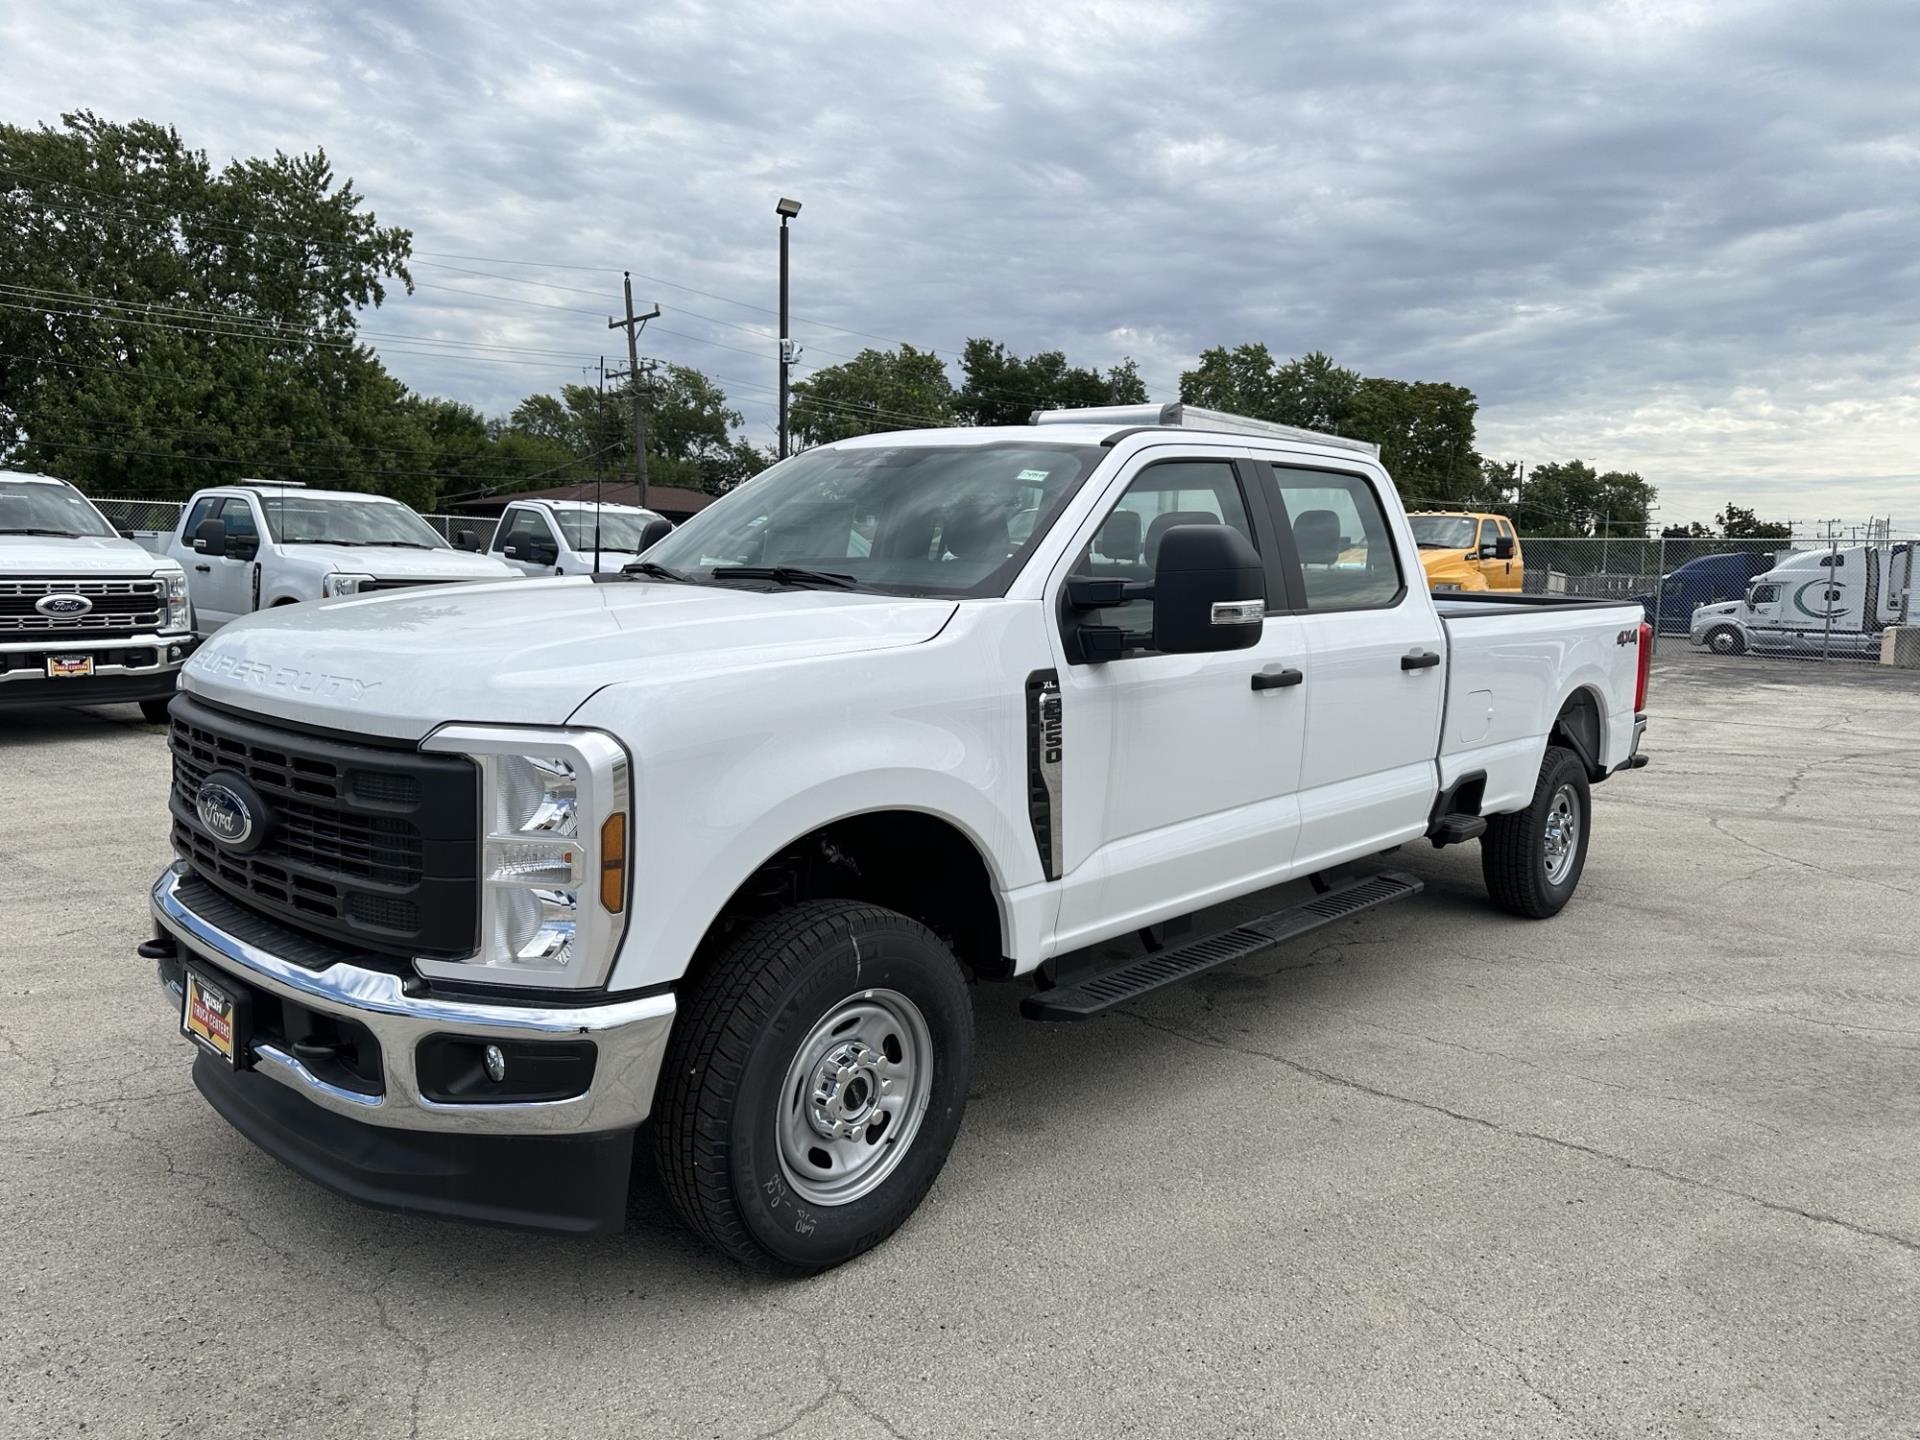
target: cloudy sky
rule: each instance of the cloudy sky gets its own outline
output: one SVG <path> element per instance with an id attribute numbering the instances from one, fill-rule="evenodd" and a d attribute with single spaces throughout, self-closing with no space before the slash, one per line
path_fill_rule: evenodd
<path id="1" fill-rule="evenodd" d="M 73 108 L 169 122 L 213 157 L 323 147 L 382 219 L 414 230 L 418 289 L 365 321 L 393 369 L 413 386 L 502 412 L 527 391 L 557 388 L 619 342 L 604 320 L 630 267 L 639 304 L 663 306 L 644 349 L 720 377 L 760 444 L 770 441 L 777 196 L 798 196 L 793 304 L 804 369 L 895 339 L 953 354 L 974 334 L 1104 365 L 1131 354 L 1160 400 L 1204 346 L 1259 339 L 1284 356 L 1319 348 L 1368 373 L 1464 383 L 1480 396 L 1482 451 L 1532 462 L 1575 455 L 1644 474 L 1662 490 L 1661 521 L 1706 518 L 1728 497 L 1801 522 L 1885 515 L 1920 531 L 1920 10 L 1914 0 L 1577 0 L 1048 3 L 437 4 L 150 4 L 19 4 L 0 9 L 0 120 L 33 124 Z"/>

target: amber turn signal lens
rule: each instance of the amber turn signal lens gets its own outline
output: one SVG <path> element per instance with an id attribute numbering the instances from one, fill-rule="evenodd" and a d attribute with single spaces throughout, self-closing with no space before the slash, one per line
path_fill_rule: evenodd
<path id="1" fill-rule="evenodd" d="M 623 910 L 626 885 L 626 815 L 621 811 L 608 816 L 601 829 L 600 838 L 601 872 L 600 895 L 602 906 L 608 913 L 619 914 Z"/>

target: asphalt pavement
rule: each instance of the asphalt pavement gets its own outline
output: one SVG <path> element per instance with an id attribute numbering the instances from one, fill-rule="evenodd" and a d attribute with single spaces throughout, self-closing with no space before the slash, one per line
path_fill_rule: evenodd
<path id="1" fill-rule="evenodd" d="M 165 739 L 130 707 L 0 718 L 0 1214 L 0 1433 L 9 1436 L 890 1436 L 1881 1436 L 1920 1434 L 1920 677 L 1849 666 L 1702 657 L 1669 643 L 1651 691 L 1650 767 L 1597 789 L 1592 853 L 1577 901 L 1550 923 L 1515 921 L 1486 905 L 1475 846 L 1395 856 L 1428 892 L 1079 1027 L 1023 1022 L 1017 987 L 980 987 L 974 1094 L 953 1158 L 920 1214 L 886 1246 L 835 1272 L 802 1283 L 749 1277 L 692 1241 L 643 1174 L 624 1235 L 585 1242 L 535 1237 L 364 1211 L 297 1178 L 235 1135 L 191 1087 L 188 1049 L 136 944 L 149 933 L 143 895 L 166 857 Z"/>

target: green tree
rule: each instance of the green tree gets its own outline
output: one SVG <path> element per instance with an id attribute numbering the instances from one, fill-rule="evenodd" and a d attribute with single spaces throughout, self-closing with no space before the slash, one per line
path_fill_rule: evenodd
<path id="1" fill-rule="evenodd" d="M 851 361 L 819 370 L 794 384 L 789 426 L 801 445 L 810 446 L 879 431 L 949 425 L 954 420 L 955 392 L 938 355 L 904 344 L 896 351 L 865 349 Z"/>
<path id="2" fill-rule="evenodd" d="M 1663 527 L 1660 533 L 1662 539 L 1690 539 L 1711 538 L 1715 535 L 1712 528 L 1697 521 L 1682 525 L 1677 524 Z"/>
<path id="3" fill-rule="evenodd" d="M 218 171 L 170 129 L 143 120 L 119 125 L 85 112 L 64 116 L 60 127 L 0 128 L 0 460 L 65 476 L 92 490 L 180 496 L 203 484 L 250 475 L 353 488 L 378 488 L 419 503 L 431 500 L 437 483 L 435 447 L 405 403 L 407 392 L 356 338 L 355 311 L 382 302 L 389 280 L 409 286 L 407 230 L 379 226 L 349 182 L 338 183 L 323 152 L 232 161 Z"/>
<path id="4" fill-rule="evenodd" d="M 1577 459 L 1534 466 L 1527 475 L 1516 520 L 1524 534 L 1540 536 L 1605 536 L 1618 539 L 1644 535 L 1657 491 L 1636 473 L 1615 471 L 1599 472 L 1585 462 Z"/>
<path id="5" fill-rule="evenodd" d="M 1754 511 L 1729 502 L 1721 512 L 1715 517 L 1725 538 L 1732 539 L 1791 539 L 1791 527 L 1789 523 L 1760 521 Z"/>
<path id="6" fill-rule="evenodd" d="M 1146 402 L 1148 393 L 1133 361 L 1128 358 L 1102 375 L 1097 369 L 1069 366 L 1062 351 L 1045 351 L 1023 359 L 999 343 L 976 337 L 967 341 L 960 361 L 964 380 L 952 403 L 955 415 L 962 423 L 976 425 L 1024 425 L 1035 410 Z"/>

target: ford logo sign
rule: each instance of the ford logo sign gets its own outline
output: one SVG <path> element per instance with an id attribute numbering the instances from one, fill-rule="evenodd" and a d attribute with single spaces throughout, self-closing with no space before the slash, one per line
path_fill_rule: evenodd
<path id="1" fill-rule="evenodd" d="M 93 602 L 85 596 L 68 593 L 48 594 L 36 602 L 35 609 L 41 614 L 54 617 L 73 617 L 88 614 L 93 608 Z"/>
<path id="2" fill-rule="evenodd" d="M 229 850 L 244 851 L 254 848 L 262 840 L 266 818 L 265 809 L 258 795 L 239 776 L 218 772 L 202 782 L 195 796 L 194 808 L 201 827 L 216 842 Z"/>

